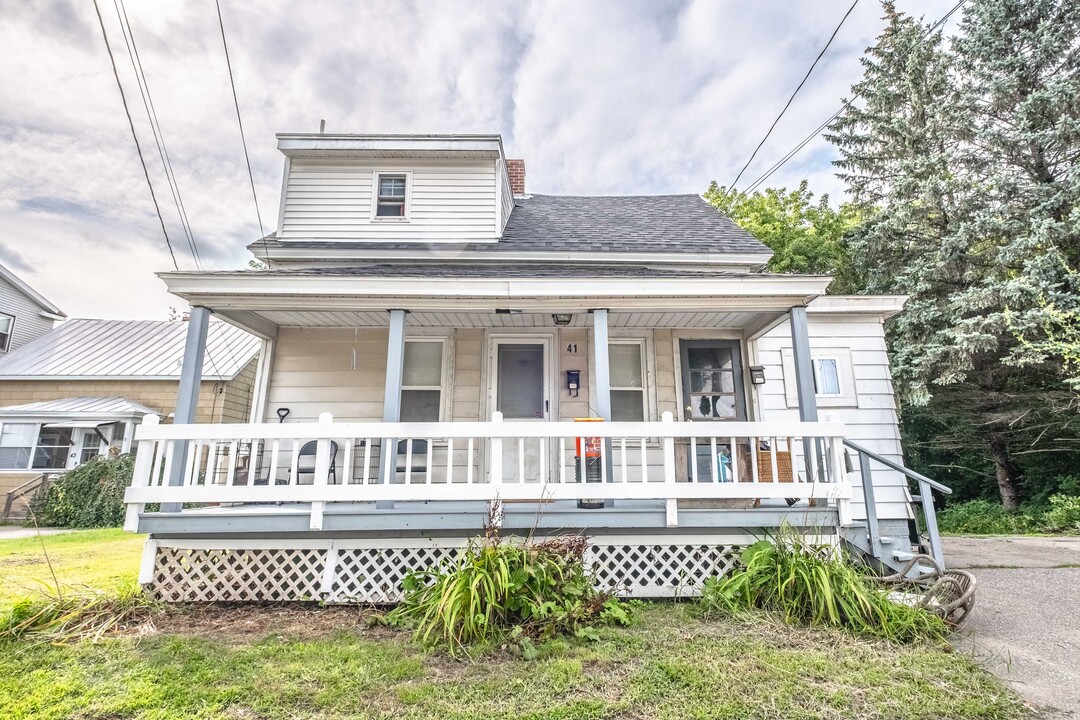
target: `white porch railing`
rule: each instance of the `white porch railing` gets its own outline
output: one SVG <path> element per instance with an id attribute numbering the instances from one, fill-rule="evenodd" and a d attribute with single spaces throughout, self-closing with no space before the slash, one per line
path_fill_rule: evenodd
<path id="1" fill-rule="evenodd" d="M 503 422 L 498 412 L 491 422 L 414 423 L 336 423 L 325 413 L 318 423 L 158 425 L 152 415 L 137 430 L 138 449 L 132 486 L 126 491 L 126 529 L 136 530 L 144 504 L 311 503 L 311 529 L 321 529 L 326 502 L 462 501 L 627 500 L 666 500 L 668 526 L 678 526 L 678 500 L 762 499 L 769 498 L 823 500 L 836 505 L 842 525 L 850 522 L 851 487 L 844 472 L 842 424 L 812 422 L 677 422 L 666 412 L 661 422 Z"/>

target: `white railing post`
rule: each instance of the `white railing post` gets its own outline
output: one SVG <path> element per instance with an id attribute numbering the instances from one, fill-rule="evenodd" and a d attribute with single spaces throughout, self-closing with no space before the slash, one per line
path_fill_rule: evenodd
<path id="1" fill-rule="evenodd" d="M 145 487 L 151 484 L 150 480 L 157 443 L 151 440 L 142 440 L 138 442 L 135 464 L 133 470 L 132 487 Z M 139 516 L 144 508 L 144 504 L 138 503 L 128 503 L 126 509 L 124 529 L 130 532 L 137 532 L 138 528 Z M 159 419 L 157 415 L 147 415 L 142 422 L 143 426 L 155 426 L 159 424 Z"/>
<path id="2" fill-rule="evenodd" d="M 839 490 L 837 502 L 838 518 L 841 526 L 850 526 L 853 522 L 851 485 L 846 472 L 846 465 L 843 459 L 843 437 L 832 437 L 823 441 L 831 452 L 829 458 L 833 476 L 831 480 Z"/>
<path id="3" fill-rule="evenodd" d="M 490 482 L 495 488 L 494 494 L 489 506 L 489 516 L 498 528 L 502 523 L 502 510 L 499 495 L 499 488 L 503 481 L 503 438 L 494 436 L 489 439 L 490 445 L 489 453 L 490 473 Z M 492 416 L 492 423 L 503 423 L 503 414 L 499 411 L 493 411 Z"/>
<path id="4" fill-rule="evenodd" d="M 663 451 L 664 483 L 673 490 L 676 479 L 675 441 L 673 436 L 664 436 L 662 440 Z M 678 500 L 670 496 L 666 501 L 666 523 L 668 527 L 676 527 L 678 523 Z M 661 417 L 661 421 L 666 424 L 674 424 L 674 418 L 670 411 L 665 411 Z"/>
<path id="5" fill-rule="evenodd" d="M 318 438 L 317 443 L 313 485 L 326 487 L 331 464 L 331 441 L 327 438 Z M 310 530 L 322 530 L 323 518 L 326 501 L 312 501 L 310 515 Z M 333 423 L 333 417 L 331 413 L 321 413 L 318 419 L 319 425 L 329 425 Z"/>

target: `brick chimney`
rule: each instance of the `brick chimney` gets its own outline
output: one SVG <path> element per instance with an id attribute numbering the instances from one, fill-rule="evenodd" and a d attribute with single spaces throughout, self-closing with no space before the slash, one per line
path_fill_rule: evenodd
<path id="1" fill-rule="evenodd" d="M 506 159 L 506 167 L 508 174 L 511 188 L 513 196 L 520 196 L 525 194 L 525 161 L 522 159 Z"/>

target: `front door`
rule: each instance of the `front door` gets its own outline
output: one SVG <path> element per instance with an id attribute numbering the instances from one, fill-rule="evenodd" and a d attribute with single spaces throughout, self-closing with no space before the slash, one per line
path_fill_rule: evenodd
<path id="1" fill-rule="evenodd" d="M 746 404 L 743 390 L 740 345 L 738 340 L 680 340 L 684 421 L 742 421 L 746 419 Z M 697 464 L 699 481 L 713 479 L 715 467 L 718 474 L 724 462 L 712 458 L 711 443 L 706 440 L 697 444 L 695 457 L 690 459 L 690 442 L 685 443 L 683 476 L 692 478 L 691 460 Z M 726 442 L 723 447 L 718 447 L 718 454 L 731 453 Z"/>
<path id="2" fill-rule="evenodd" d="M 550 339 L 534 337 L 493 338 L 492 352 L 493 410 L 501 411 L 504 422 L 545 421 L 551 418 L 551 391 L 549 375 L 551 347 Z M 540 482 L 550 466 L 547 462 L 548 444 L 538 438 L 530 438 L 521 443 L 516 439 L 504 439 L 502 455 L 503 482 Z"/>
<path id="3" fill-rule="evenodd" d="M 76 440 L 72 445 L 67 464 L 68 470 L 81 465 L 98 456 L 106 449 L 97 430 L 83 428 L 76 430 Z"/>

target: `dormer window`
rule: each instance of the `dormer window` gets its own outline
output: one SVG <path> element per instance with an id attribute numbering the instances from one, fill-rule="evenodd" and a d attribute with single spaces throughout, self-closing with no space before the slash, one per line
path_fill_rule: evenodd
<path id="1" fill-rule="evenodd" d="M 382 218 L 395 218 L 402 219 L 407 218 L 408 178 L 408 173 L 376 173 L 376 189 L 377 193 L 375 209 L 375 217 Z"/>

